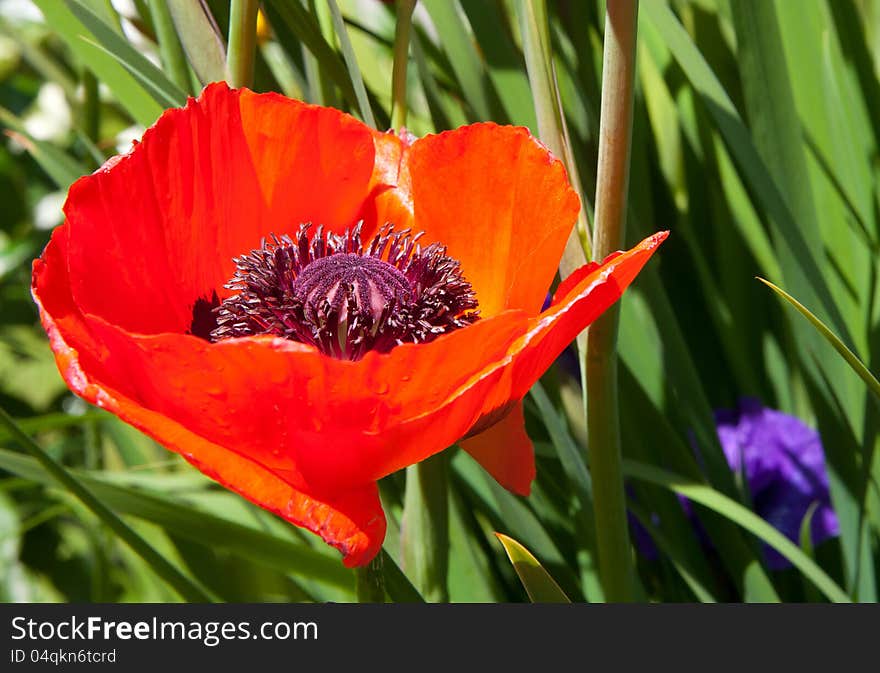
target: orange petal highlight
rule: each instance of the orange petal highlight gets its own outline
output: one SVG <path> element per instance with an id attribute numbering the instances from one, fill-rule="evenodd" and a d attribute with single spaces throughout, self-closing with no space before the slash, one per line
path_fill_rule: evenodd
<path id="1" fill-rule="evenodd" d="M 523 128 L 481 123 L 418 139 L 409 150 L 408 161 L 411 178 L 416 229 L 426 231 L 425 242 L 439 241 L 447 246 L 450 255 L 461 262 L 464 274 L 476 291 L 482 315 L 488 317 L 506 309 L 521 309 L 531 314 L 539 311 L 556 270 L 567 238 L 576 220 L 580 202 L 568 182 L 563 164 Z"/>

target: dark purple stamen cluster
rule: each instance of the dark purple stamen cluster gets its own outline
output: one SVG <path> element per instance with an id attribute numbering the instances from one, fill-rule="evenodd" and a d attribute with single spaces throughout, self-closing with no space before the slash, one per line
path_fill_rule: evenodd
<path id="1" fill-rule="evenodd" d="M 309 225 L 304 223 L 293 237 L 272 235 L 270 241 L 263 240 L 260 248 L 235 259 L 236 271 L 226 288 L 236 291 L 216 308 L 217 327 L 210 332 L 211 341 L 266 333 L 316 346 L 326 354 L 342 359 L 357 360 L 370 350 L 386 352 L 398 344 L 430 341 L 444 333 L 470 324 L 478 319 L 476 297 L 469 283 L 463 278 L 458 261 L 446 255 L 445 247 L 435 242 L 423 249 L 409 230 L 397 232 L 388 224 L 364 247 L 361 241 L 361 223 L 341 235 L 326 233 L 320 226 L 309 240 Z"/>

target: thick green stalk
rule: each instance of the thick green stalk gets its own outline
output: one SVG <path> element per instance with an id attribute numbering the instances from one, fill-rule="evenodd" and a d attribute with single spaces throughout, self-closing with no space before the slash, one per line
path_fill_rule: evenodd
<path id="1" fill-rule="evenodd" d="M 358 603 L 385 603 L 385 586 L 383 560 L 383 554 L 380 552 L 370 563 L 364 566 L 357 568 L 355 572 L 356 580 L 356 594 Z"/>
<path id="2" fill-rule="evenodd" d="M 230 86 L 235 87 L 252 87 L 256 45 L 256 30 L 259 0 L 231 0 L 226 78 Z"/>
<path id="3" fill-rule="evenodd" d="M 621 460 L 616 345 L 620 310 L 615 305 L 593 323 L 588 332 L 586 374 L 590 462 L 599 554 L 599 570 L 606 600 L 617 602 L 633 600 L 633 565 L 628 532 Z M 624 247 L 624 239 L 632 127 L 638 0 L 608 0 L 606 17 L 594 238 L 593 242 L 595 258 L 600 260 L 610 253 Z"/>
<path id="4" fill-rule="evenodd" d="M 402 565 L 404 572 L 427 602 L 448 602 L 447 580 L 449 545 L 448 510 L 448 457 L 442 453 L 407 468 L 403 516 L 401 526 Z"/>
<path id="5" fill-rule="evenodd" d="M 391 129 L 398 130 L 405 125 L 408 111 L 406 95 L 406 85 L 412 15 L 416 4 L 416 0 L 397 0 L 397 20 L 394 44 L 394 52 L 392 76 L 392 96 Z"/>

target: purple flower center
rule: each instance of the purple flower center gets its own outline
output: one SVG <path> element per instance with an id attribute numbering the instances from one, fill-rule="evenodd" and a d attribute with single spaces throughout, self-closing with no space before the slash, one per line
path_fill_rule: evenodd
<path id="1" fill-rule="evenodd" d="M 236 271 L 226 287 L 236 292 L 214 309 L 217 327 L 209 332 L 212 341 L 235 337 L 269 334 L 317 346 L 323 353 L 342 359 L 358 360 L 370 350 L 386 352 L 398 344 L 426 342 L 448 332 L 470 324 L 478 319 L 476 296 L 464 278 L 458 261 L 446 255 L 446 248 L 436 243 L 423 248 L 417 243 L 421 235 L 411 236 L 409 230 L 395 233 L 388 224 L 364 247 L 361 242 L 361 224 L 341 235 L 325 234 L 321 226 L 309 240 L 309 224 L 302 225 L 294 237 L 273 235 L 270 242 L 263 241 L 260 248 L 235 259 Z"/>
<path id="2" fill-rule="evenodd" d="M 406 277 L 393 266 L 377 258 L 350 253 L 340 253 L 327 257 L 317 259 L 303 269 L 294 282 L 292 291 L 295 297 L 302 302 L 309 318 L 316 319 L 323 313 L 338 311 L 341 323 L 347 321 L 349 303 L 354 305 L 356 315 L 370 315 L 374 323 L 381 320 L 383 312 L 391 305 L 408 306 L 412 298 L 412 289 Z"/>

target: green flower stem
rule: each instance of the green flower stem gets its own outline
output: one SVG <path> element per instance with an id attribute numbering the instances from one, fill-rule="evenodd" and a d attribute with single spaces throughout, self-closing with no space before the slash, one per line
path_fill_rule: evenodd
<path id="1" fill-rule="evenodd" d="M 357 603 L 385 603 L 385 585 L 384 574 L 383 553 L 380 552 L 370 563 L 364 566 L 357 568 L 355 572 L 356 582 Z"/>
<path id="2" fill-rule="evenodd" d="M 231 0 L 226 78 L 231 87 L 252 87 L 256 44 L 256 30 L 259 0 Z"/>
<path id="3" fill-rule="evenodd" d="M 588 332 L 586 374 L 590 460 L 599 556 L 599 572 L 606 600 L 615 602 L 632 601 L 634 594 L 634 576 L 627 524 L 621 457 L 616 346 L 620 308 L 614 306 L 593 323 Z M 610 0 L 607 5 L 604 51 L 594 238 L 593 242 L 595 257 L 600 260 L 612 252 L 624 247 L 626 208 L 632 129 L 634 74 L 635 68 L 638 0 Z"/>
<path id="4" fill-rule="evenodd" d="M 187 93 L 192 92 L 189 68 L 182 45 L 178 37 L 169 6 L 167 2 L 151 2 L 149 6 L 151 17 L 155 27 L 163 69 L 167 72 L 171 80 Z"/>
<path id="5" fill-rule="evenodd" d="M 406 84 L 412 16 L 417 0 L 397 0 L 397 21 L 395 34 L 392 79 L 392 99 L 391 126 L 392 130 L 398 130 L 405 125 L 408 111 L 406 96 Z"/>
<path id="6" fill-rule="evenodd" d="M 406 574 L 427 602 L 448 602 L 447 580 L 449 545 L 448 510 L 448 461 L 445 453 L 440 453 L 420 463 L 407 468 L 403 515 L 401 526 L 402 566 Z"/>

